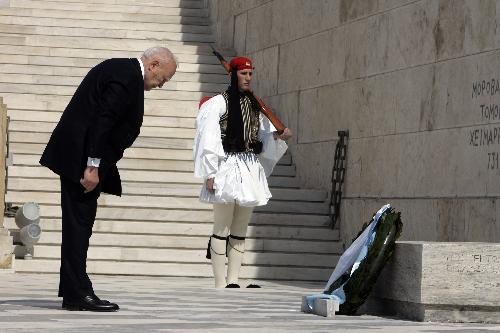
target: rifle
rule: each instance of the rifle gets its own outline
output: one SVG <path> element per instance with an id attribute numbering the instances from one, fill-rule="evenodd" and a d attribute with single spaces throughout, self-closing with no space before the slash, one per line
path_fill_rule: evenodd
<path id="1" fill-rule="evenodd" d="M 269 120 L 274 126 L 279 134 L 282 134 L 285 128 L 286 128 L 276 115 L 264 104 L 264 102 L 251 91 L 250 92 L 253 96 L 260 105 L 261 107 L 261 111 Z M 220 53 L 216 51 L 212 45 L 209 46 L 212 48 L 213 53 L 218 59 L 225 70 L 229 73 L 231 72 L 231 68 L 229 64 Z"/>

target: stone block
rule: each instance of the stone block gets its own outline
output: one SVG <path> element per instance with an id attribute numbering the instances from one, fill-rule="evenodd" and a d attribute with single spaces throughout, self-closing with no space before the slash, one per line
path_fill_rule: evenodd
<path id="1" fill-rule="evenodd" d="M 464 50 L 466 54 L 472 54 L 491 49 L 495 47 L 496 15 L 496 5 L 497 1 L 493 0 L 480 1 L 466 0 L 465 5 L 465 33 Z"/>
<path id="2" fill-rule="evenodd" d="M 12 268 L 13 258 L 13 243 L 12 238 L 9 233 L 7 229 L 0 225 L 0 270 Z M 3 220 L 3 215 L 2 218 Z"/>
<path id="3" fill-rule="evenodd" d="M 344 177 L 344 185 L 343 192 L 344 196 L 352 198 L 360 196 L 361 188 L 363 185 L 361 181 L 361 173 L 363 169 L 363 160 L 364 148 L 363 143 L 362 145 L 363 140 L 359 140 L 348 138 L 347 143 L 347 161 L 345 162 L 346 170 Z"/>
<path id="4" fill-rule="evenodd" d="M 249 57 L 253 60 L 253 64 L 255 68 L 253 76 L 252 86 L 257 95 L 261 97 L 273 96 L 277 94 L 278 80 L 278 61 L 279 51 L 277 46 L 268 48 L 249 54 Z"/>
<path id="5" fill-rule="evenodd" d="M 231 0 L 232 4 L 232 8 L 231 9 L 233 14 L 237 15 L 263 5 L 270 2 L 272 2 L 275 0 Z"/>
<path id="6" fill-rule="evenodd" d="M 465 0 L 439 0 L 439 21 L 435 28 L 434 33 L 437 60 L 452 58 L 464 55 L 465 29 Z"/>
<path id="7" fill-rule="evenodd" d="M 318 88 L 301 91 L 299 96 L 299 108 L 298 119 L 299 123 L 297 133 L 299 143 L 303 143 L 332 140 L 336 140 L 338 136 L 338 131 L 344 129 L 349 129 L 350 122 L 350 118 L 355 115 L 355 107 L 358 103 L 357 97 L 359 93 L 357 84 L 351 82 L 325 86 Z"/>
<path id="8" fill-rule="evenodd" d="M 242 55 L 246 53 L 246 46 L 247 24 L 247 13 L 243 13 L 235 16 L 234 27 L 234 40 L 233 44 L 235 50 L 238 55 Z"/>
<path id="9" fill-rule="evenodd" d="M 311 311 L 307 305 L 306 296 L 303 296 L 302 301 L 301 307 L 301 311 L 307 313 L 312 313 L 320 316 L 327 317 L 334 317 L 336 311 L 339 311 L 339 302 L 331 299 L 318 299 L 314 300 L 314 311 Z"/>
<path id="10" fill-rule="evenodd" d="M 378 3 L 378 8 L 380 12 L 382 12 L 404 6 L 414 1 L 410 0 L 379 0 Z"/>
<path id="11" fill-rule="evenodd" d="M 297 132 L 299 127 L 298 120 L 298 111 L 299 107 L 298 100 L 299 92 L 292 92 L 292 93 L 276 95 L 271 97 L 266 98 L 266 105 L 276 114 L 283 124 L 291 129 L 293 133 L 293 137 L 287 142 L 289 146 L 297 143 Z"/>
<path id="12" fill-rule="evenodd" d="M 339 10 L 340 0 L 317 0 L 313 1 L 307 0 L 273 0 L 273 21 L 271 33 L 274 43 L 284 44 L 290 41 L 312 35 L 316 33 L 325 31 L 333 28 L 339 26 Z"/>
<path id="13" fill-rule="evenodd" d="M 10 5 L 10 0 L 0 0 L 0 7 L 9 7 Z"/>
<path id="14" fill-rule="evenodd" d="M 500 200 L 495 200 L 495 211 L 496 217 L 495 232 L 494 230 L 495 237 L 494 242 L 499 243 L 500 243 Z"/>
<path id="15" fill-rule="evenodd" d="M 378 0 L 341 0 L 339 5 L 340 17 L 340 22 L 343 23 L 353 20 L 359 19 L 359 18 L 373 14 L 378 10 Z"/>
<path id="16" fill-rule="evenodd" d="M 218 0 L 216 8 L 217 12 L 216 20 L 216 24 L 214 28 L 215 39 L 217 42 L 217 46 L 224 49 L 228 49 L 233 48 L 234 30 L 234 17 L 232 13 L 232 1 L 228 0 Z"/>
<path id="17" fill-rule="evenodd" d="M 500 292 L 500 244 L 486 243 L 455 243 L 411 242 L 399 241 L 393 257 L 384 269 L 375 286 L 369 301 L 361 311 L 365 312 L 399 316 L 408 319 L 422 321 L 477 322 L 500 323 L 500 307 L 498 303 L 498 296 Z"/>
<path id="18" fill-rule="evenodd" d="M 248 27 L 246 35 L 246 52 L 251 53 L 262 49 L 272 45 L 271 35 L 272 23 L 272 8 L 273 10 L 272 1 L 261 6 L 252 9 L 248 11 Z"/>
<path id="19" fill-rule="evenodd" d="M 333 161 L 335 149 L 335 141 L 328 141 L 326 142 L 321 142 L 305 144 L 298 144 L 294 146 L 292 152 L 294 161 L 297 167 L 297 181 L 300 181 L 300 188 L 312 188 L 330 190 L 331 188 L 331 174 L 333 165 Z"/>
<path id="20" fill-rule="evenodd" d="M 432 62 L 435 60 L 435 45 L 433 35 L 433 28 L 437 19 L 438 8 L 436 1 L 423 1 L 387 12 L 376 16 L 367 20 L 368 24 L 368 48 L 369 52 L 367 74 L 369 75 Z"/>
<path id="21" fill-rule="evenodd" d="M 495 200 L 487 199 L 441 199 L 437 201 L 437 227 L 438 241 L 471 241 L 494 242 L 496 230 L 496 205 Z"/>
<path id="22" fill-rule="evenodd" d="M 326 85 L 340 82 L 344 80 L 345 46 L 345 39 L 344 28 L 340 28 L 330 30 L 280 45 L 279 72 L 279 92 L 282 93 Z"/>
<path id="23" fill-rule="evenodd" d="M 367 125 L 370 127 L 367 132 L 374 136 L 387 135 L 394 134 L 396 131 L 396 101 L 399 97 L 394 92 L 396 84 L 393 75 L 379 75 L 363 80 L 363 88 L 368 97 L 368 102 L 366 106 L 370 115 L 370 121 Z"/>
<path id="24" fill-rule="evenodd" d="M 366 75 L 368 63 L 368 59 L 371 53 L 368 47 L 370 34 L 368 29 L 369 25 L 369 21 L 377 19 L 375 18 L 369 18 L 364 20 L 356 21 L 351 24 L 346 25 L 344 30 L 345 38 L 345 58 L 344 79 L 349 80 L 367 76 Z"/>

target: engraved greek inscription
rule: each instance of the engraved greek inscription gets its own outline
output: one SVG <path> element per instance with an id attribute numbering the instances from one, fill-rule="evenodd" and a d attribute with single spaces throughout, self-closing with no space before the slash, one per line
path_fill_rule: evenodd
<path id="1" fill-rule="evenodd" d="M 446 257 L 446 272 L 457 273 L 461 274 L 464 273 L 489 273 L 500 274 L 500 256 L 488 254 L 477 253 L 473 254 L 456 254 L 450 255 Z"/>
<path id="2" fill-rule="evenodd" d="M 498 79 L 494 78 L 490 79 L 492 80 L 483 80 L 475 82 L 473 82 L 472 87 L 472 99 L 477 98 L 481 96 L 488 95 L 492 96 L 500 93 L 500 83 Z"/>

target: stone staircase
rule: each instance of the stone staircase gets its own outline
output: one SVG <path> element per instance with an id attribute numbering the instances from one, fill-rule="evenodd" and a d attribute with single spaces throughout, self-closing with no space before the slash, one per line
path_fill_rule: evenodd
<path id="1" fill-rule="evenodd" d="M 54 174 L 38 165 L 38 160 L 55 125 L 76 87 L 90 68 L 104 59 L 112 57 L 138 57 L 145 48 L 157 45 L 167 45 L 181 61 L 177 73 L 163 89 L 145 93 L 145 115 L 141 135 L 119 163 L 122 177 L 124 194 L 121 198 L 105 195 L 101 196 L 88 258 L 88 271 L 92 273 L 180 276 L 212 276 L 210 262 L 204 258 L 212 224 L 211 206 L 199 202 L 197 198 L 201 184 L 192 174 L 191 148 L 198 102 L 201 97 L 223 91 L 227 85 L 227 76 L 210 51 L 208 44 L 214 41 L 209 28 L 205 0 L 10 0 L 10 7 L 0 7 L 0 94 L 7 105 L 10 118 L 10 148 L 14 156 L 14 165 L 9 167 L 7 201 L 16 204 L 32 201 L 38 202 L 41 208 L 42 237 L 35 248 L 33 260 L 17 260 L 15 270 L 21 272 L 58 272 L 61 222 L 59 180 Z M 342 248 L 338 240 L 339 232 L 328 228 L 327 192 L 299 189 L 291 156 L 287 154 L 276 168 L 270 182 L 274 198 L 268 205 L 257 210 L 250 224 L 242 278 L 297 280 L 327 280 Z M 12 218 L 7 218 L 5 224 L 10 229 L 17 229 Z"/>

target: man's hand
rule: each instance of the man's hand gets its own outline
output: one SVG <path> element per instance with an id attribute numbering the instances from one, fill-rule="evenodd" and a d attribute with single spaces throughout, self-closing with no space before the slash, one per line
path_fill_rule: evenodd
<path id="1" fill-rule="evenodd" d="M 278 138 L 284 141 L 286 141 L 292 137 L 292 132 L 289 128 L 285 128 L 283 132 L 280 134 L 279 134 L 276 132 L 273 133 L 274 139 L 275 140 L 279 139 Z"/>
<path id="2" fill-rule="evenodd" d="M 213 185 L 214 187 L 214 178 L 210 178 L 206 180 L 206 186 L 207 190 L 211 193 L 214 193 L 215 191 Z"/>
<path id="3" fill-rule="evenodd" d="M 79 179 L 81 184 L 85 189 L 84 193 L 87 193 L 93 191 L 98 184 L 99 182 L 98 168 L 90 166 L 89 166 L 85 169 L 84 173 L 83 178 Z"/>

